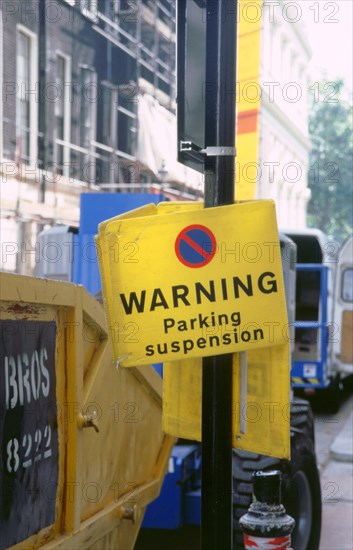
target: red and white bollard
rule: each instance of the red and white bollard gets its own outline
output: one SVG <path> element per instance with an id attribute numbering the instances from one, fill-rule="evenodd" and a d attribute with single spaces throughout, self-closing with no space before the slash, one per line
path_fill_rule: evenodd
<path id="1" fill-rule="evenodd" d="M 253 487 L 254 501 L 250 506 L 247 514 L 241 517 L 239 521 L 240 526 L 244 534 L 244 545 L 246 550 L 254 550 L 258 549 L 265 550 L 283 550 L 290 549 L 291 543 L 291 533 L 295 524 L 295 520 L 287 514 L 281 502 L 281 471 L 260 472 L 253 473 Z"/>

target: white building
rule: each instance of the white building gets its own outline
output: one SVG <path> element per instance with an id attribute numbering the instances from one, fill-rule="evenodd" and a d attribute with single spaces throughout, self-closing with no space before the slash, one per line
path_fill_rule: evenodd
<path id="1" fill-rule="evenodd" d="M 302 20 L 291 22 L 297 18 L 294 10 L 293 13 L 288 12 L 286 21 L 283 11 L 271 24 L 269 16 L 264 18 L 263 39 L 263 62 L 261 68 L 261 80 L 263 91 L 263 98 L 261 114 L 260 147 L 259 152 L 260 162 L 265 168 L 265 163 L 277 163 L 266 165 L 259 189 L 259 197 L 271 197 L 276 201 L 279 226 L 302 228 L 306 226 L 306 206 L 311 194 L 307 186 L 308 159 L 310 147 L 308 135 L 308 94 L 309 82 L 308 65 L 311 53 L 305 34 L 305 27 Z"/>
<path id="2" fill-rule="evenodd" d="M 257 2 L 258 10 L 250 10 L 246 1 L 241 0 L 240 9 L 241 18 L 240 29 L 239 72 L 240 90 L 243 95 L 239 104 L 239 130 L 240 191 L 239 198 L 273 198 L 276 203 L 279 226 L 299 228 L 306 226 L 306 209 L 310 194 L 307 184 L 308 165 L 310 145 L 308 134 L 308 98 L 309 80 L 308 65 L 311 52 L 306 36 L 304 16 L 298 3 L 279 2 Z M 258 165 L 252 172 L 245 169 L 243 165 L 250 165 L 252 160 Z M 248 125 L 240 124 L 248 117 Z M 252 46 L 259 51 L 249 51 Z M 257 18 L 261 12 L 261 19 Z"/>

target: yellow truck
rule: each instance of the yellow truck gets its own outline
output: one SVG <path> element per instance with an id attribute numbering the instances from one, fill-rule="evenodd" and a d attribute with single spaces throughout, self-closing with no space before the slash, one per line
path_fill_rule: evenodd
<path id="1" fill-rule="evenodd" d="M 133 549 L 146 506 L 158 495 L 175 439 L 162 433 L 162 380 L 151 367 L 118 370 L 113 364 L 103 307 L 82 287 L 68 283 L 0 273 L 0 324 L 1 330 L 0 413 L 0 547 L 21 549 L 88 548 L 94 550 L 110 548 Z"/>

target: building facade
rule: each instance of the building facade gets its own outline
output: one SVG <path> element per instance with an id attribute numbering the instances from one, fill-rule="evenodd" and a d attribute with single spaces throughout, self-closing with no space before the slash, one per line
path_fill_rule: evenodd
<path id="1" fill-rule="evenodd" d="M 187 176 L 184 169 L 176 163 L 175 84 L 175 0 L 53 0 L 49 2 L 34 0 L 5 0 L 0 7 L 1 23 L 0 58 L 2 87 L 1 137 L 0 146 L 2 214 L 1 220 L 3 269 L 28 273 L 34 256 L 26 252 L 23 259 L 17 243 L 22 243 L 25 250 L 34 250 L 37 234 L 44 226 L 60 223 L 77 226 L 79 219 L 79 196 L 82 191 L 133 191 L 168 185 L 171 196 L 200 194 Z M 144 127 L 148 116 L 152 117 L 153 130 L 164 132 L 152 150 L 145 145 L 150 136 Z"/>
<path id="2" fill-rule="evenodd" d="M 306 228 L 306 207 L 311 194 L 307 184 L 308 179 L 310 143 L 308 133 L 308 113 L 309 109 L 308 92 L 310 84 L 308 69 L 311 52 L 306 36 L 305 25 L 297 10 L 283 11 L 285 4 L 282 3 L 282 10 L 271 20 L 269 16 L 263 18 L 263 40 L 262 44 L 263 56 L 261 67 L 261 80 L 263 91 L 260 137 L 259 158 L 263 168 L 258 194 L 259 198 L 267 197 L 276 200 L 278 220 L 280 227 Z"/>
<path id="3" fill-rule="evenodd" d="M 130 192 L 162 189 L 172 199 L 193 199 L 202 197 L 203 183 L 200 174 L 176 162 L 175 72 L 176 0 L 25 0 L 4 0 L 0 5 L 0 92 L 1 254 L 2 270 L 30 273 L 36 260 L 37 233 L 48 225 L 61 224 L 77 226 L 79 222 L 79 198 L 82 191 Z M 303 32 L 303 21 L 293 22 L 291 13 L 281 9 L 270 17 L 261 0 L 250 3 L 240 0 L 237 97 L 239 113 L 237 150 L 236 195 L 237 199 L 272 198 L 276 201 L 279 224 L 299 228 L 305 225 L 306 204 L 309 198 L 307 179 L 309 142 L 306 98 L 308 82 L 307 67 L 310 51 Z"/>
<path id="4" fill-rule="evenodd" d="M 261 199 L 266 198 L 275 200 L 279 227 L 302 228 L 306 226 L 306 209 L 310 194 L 307 184 L 307 179 L 310 144 L 308 133 L 308 99 L 309 81 L 308 64 L 312 53 L 306 37 L 305 21 L 299 3 L 286 3 L 281 0 L 275 3 L 259 1 L 250 3 L 240 0 L 239 78 L 238 151 L 238 187 L 237 198 L 242 199 L 256 198 Z"/>

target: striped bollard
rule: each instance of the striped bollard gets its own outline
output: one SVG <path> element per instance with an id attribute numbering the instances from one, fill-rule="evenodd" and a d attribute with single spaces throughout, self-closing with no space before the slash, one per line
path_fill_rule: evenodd
<path id="1" fill-rule="evenodd" d="M 239 523 L 244 535 L 244 545 L 246 550 L 255 550 L 259 549 L 264 550 L 290 550 L 291 542 L 291 533 L 294 527 L 295 523 L 294 519 L 287 514 L 281 502 L 281 471 L 272 471 L 264 472 L 260 471 L 253 473 L 253 487 L 254 501 L 250 506 L 248 512 L 239 519 Z"/>

